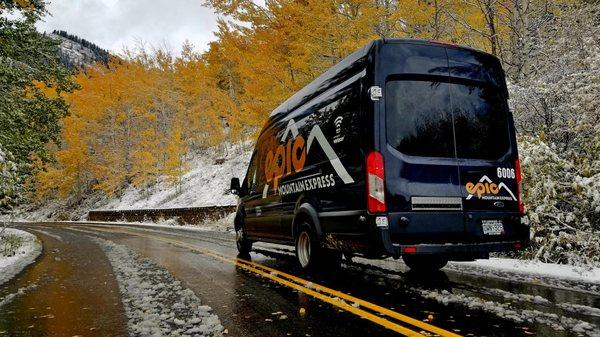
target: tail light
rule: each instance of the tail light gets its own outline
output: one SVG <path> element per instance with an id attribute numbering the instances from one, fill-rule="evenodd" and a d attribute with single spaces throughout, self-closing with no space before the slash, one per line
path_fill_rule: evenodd
<path id="1" fill-rule="evenodd" d="M 366 161 L 367 175 L 367 207 L 369 212 L 373 213 L 386 212 L 384 181 L 384 162 L 383 157 L 378 151 L 373 151 L 367 155 Z"/>
<path id="2" fill-rule="evenodd" d="M 522 197 L 522 181 L 521 168 L 519 159 L 515 159 L 515 165 L 517 188 L 517 193 L 519 212 L 522 214 L 526 213 L 525 212 L 525 208 Z"/>
<path id="3" fill-rule="evenodd" d="M 407 254 L 413 254 L 417 252 L 417 248 L 414 246 L 403 247 L 403 252 Z"/>

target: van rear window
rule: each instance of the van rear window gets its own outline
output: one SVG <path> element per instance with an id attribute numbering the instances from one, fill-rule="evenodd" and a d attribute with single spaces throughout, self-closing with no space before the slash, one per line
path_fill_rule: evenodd
<path id="1" fill-rule="evenodd" d="M 451 103 L 450 98 L 448 84 L 441 82 L 415 81 L 392 81 L 387 83 L 386 92 L 387 137 L 388 143 L 401 152 L 408 155 L 434 157 L 455 157 L 452 125 L 452 117 L 449 108 Z"/>
<path id="2" fill-rule="evenodd" d="M 508 152 L 509 144 L 508 111 L 506 101 L 496 87 L 482 87 L 454 84 L 450 84 L 450 92 L 452 104 L 456 141 L 457 154 L 458 158 L 468 158 L 493 160 L 498 159 Z"/>
<path id="3" fill-rule="evenodd" d="M 404 154 L 415 156 L 434 157 L 482 159 L 498 159 L 509 150 L 509 136 L 507 106 L 504 98 L 497 88 L 443 82 L 400 80 L 388 82 L 386 86 L 386 110 L 387 140 L 389 144 Z"/>

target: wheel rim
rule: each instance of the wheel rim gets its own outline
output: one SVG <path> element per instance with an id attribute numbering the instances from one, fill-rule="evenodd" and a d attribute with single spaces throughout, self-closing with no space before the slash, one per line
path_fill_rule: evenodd
<path id="1" fill-rule="evenodd" d="M 303 232 L 299 235 L 297 246 L 297 250 L 299 261 L 302 267 L 306 267 L 308 264 L 310 260 L 311 249 L 309 233 Z"/>
<path id="2" fill-rule="evenodd" d="M 239 249 L 240 248 L 242 247 L 242 243 L 244 236 L 243 229 L 239 228 L 241 229 L 236 230 L 236 243 Z"/>

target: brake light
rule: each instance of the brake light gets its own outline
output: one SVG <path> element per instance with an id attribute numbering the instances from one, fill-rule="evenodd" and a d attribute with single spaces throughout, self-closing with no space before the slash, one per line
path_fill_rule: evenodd
<path id="1" fill-rule="evenodd" d="M 416 253 L 417 250 L 415 246 L 408 246 L 403 248 L 403 252 L 407 254 L 412 254 Z"/>
<path id="2" fill-rule="evenodd" d="M 384 162 L 383 157 L 378 151 L 373 151 L 367 155 L 366 159 L 367 179 L 367 207 L 369 212 L 373 213 L 386 212 L 384 183 Z"/>
<path id="3" fill-rule="evenodd" d="M 522 197 L 522 179 L 520 161 L 521 160 L 517 159 L 515 161 L 515 173 L 517 185 L 517 193 L 519 212 L 522 214 L 526 213 L 525 212 L 525 208 Z"/>

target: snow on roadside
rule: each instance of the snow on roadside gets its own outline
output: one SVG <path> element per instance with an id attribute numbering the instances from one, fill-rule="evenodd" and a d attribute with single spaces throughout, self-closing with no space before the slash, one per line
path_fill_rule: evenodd
<path id="1" fill-rule="evenodd" d="M 488 260 L 478 260 L 471 262 L 451 262 L 444 270 L 496 278 L 543 285 L 595 294 L 600 294 L 600 268 L 585 267 L 581 267 L 569 265 L 561 265 L 529 260 L 521 260 L 505 258 L 491 258 Z"/>
<path id="2" fill-rule="evenodd" d="M 23 240 L 21 245 L 17 250 L 15 255 L 11 256 L 3 256 L 0 251 L 0 285 L 8 281 L 22 271 L 25 267 L 34 262 L 37 257 L 42 253 L 42 245 L 35 235 L 32 234 L 25 231 L 7 227 L 3 234 L 3 236 L 0 240 L 4 240 L 6 235 L 14 235 L 19 237 Z M 0 247 L 3 246 L 1 241 L 0 242 Z"/>
<path id="3" fill-rule="evenodd" d="M 2 298 L 0 298 L 0 308 L 1 308 L 9 303 L 11 303 L 14 299 L 23 295 L 29 291 L 30 290 L 37 288 L 39 286 L 35 283 L 32 283 L 28 285 L 29 286 L 19 288 L 15 293 L 11 293 L 7 295 Z"/>
<path id="4" fill-rule="evenodd" d="M 446 272 L 454 272 L 528 283 L 595 294 L 600 294 L 600 269 L 545 263 L 538 261 L 503 258 L 492 258 L 488 260 L 478 260 L 471 262 L 451 262 L 442 270 Z M 353 264 L 371 266 L 388 272 L 409 271 L 407 267 L 400 261 L 389 258 L 381 260 L 374 260 L 357 257 L 353 258 Z"/>
<path id="5" fill-rule="evenodd" d="M 128 329 L 131 336 L 222 336 L 223 328 L 218 317 L 211 312 L 211 308 L 201 304 L 200 300 L 190 289 L 186 288 L 168 272 L 156 265 L 148 259 L 143 258 L 126 247 L 101 238 L 90 236 L 94 241 L 104 250 L 115 272 L 128 320 Z"/>
<path id="6" fill-rule="evenodd" d="M 511 272 L 565 279 L 569 279 L 592 283 L 600 283 L 600 268 L 590 268 L 568 265 L 564 265 L 528 260 L 520 260 L 505 258 L 491 258 L 489 259 L 477 260 L 473 262 L 456 262 L 451 264 L 464 267 L 481 267 L 498 270 Z"/>
<path id="7" fill-rule="evenodd" d="M 600 317 L 600 308 L 591 307 L 584 305 L 569 303 L 558 303 L 557 306 L 565 310 L 590 316 L 593 316 Z"/>
<path id="8" fill-rule="evenodd" d="M 600 331 L 596 325 L 588 322 L 573 318 L 552 313 L 544 312 L 537 310 L 513 308 L 509 303 L 501 303 L 493 301 L 489 301 L 476 297 L 452 293 L 446 290 L 433 290 L 416 288 L 411 289 L 425 298 L 432 299 L 444 305 L 457 304 L 465 306 L 472 310 L 474 309 L 481 310 L 491 313 L 503 318 L 512 320 L 517 323 L 522 323 L 527 322 L 547 325 L 558 331 L 565 330 L 570 330 L 576 333 L 583 334 L 593 337 L 600 337 Z"/>

